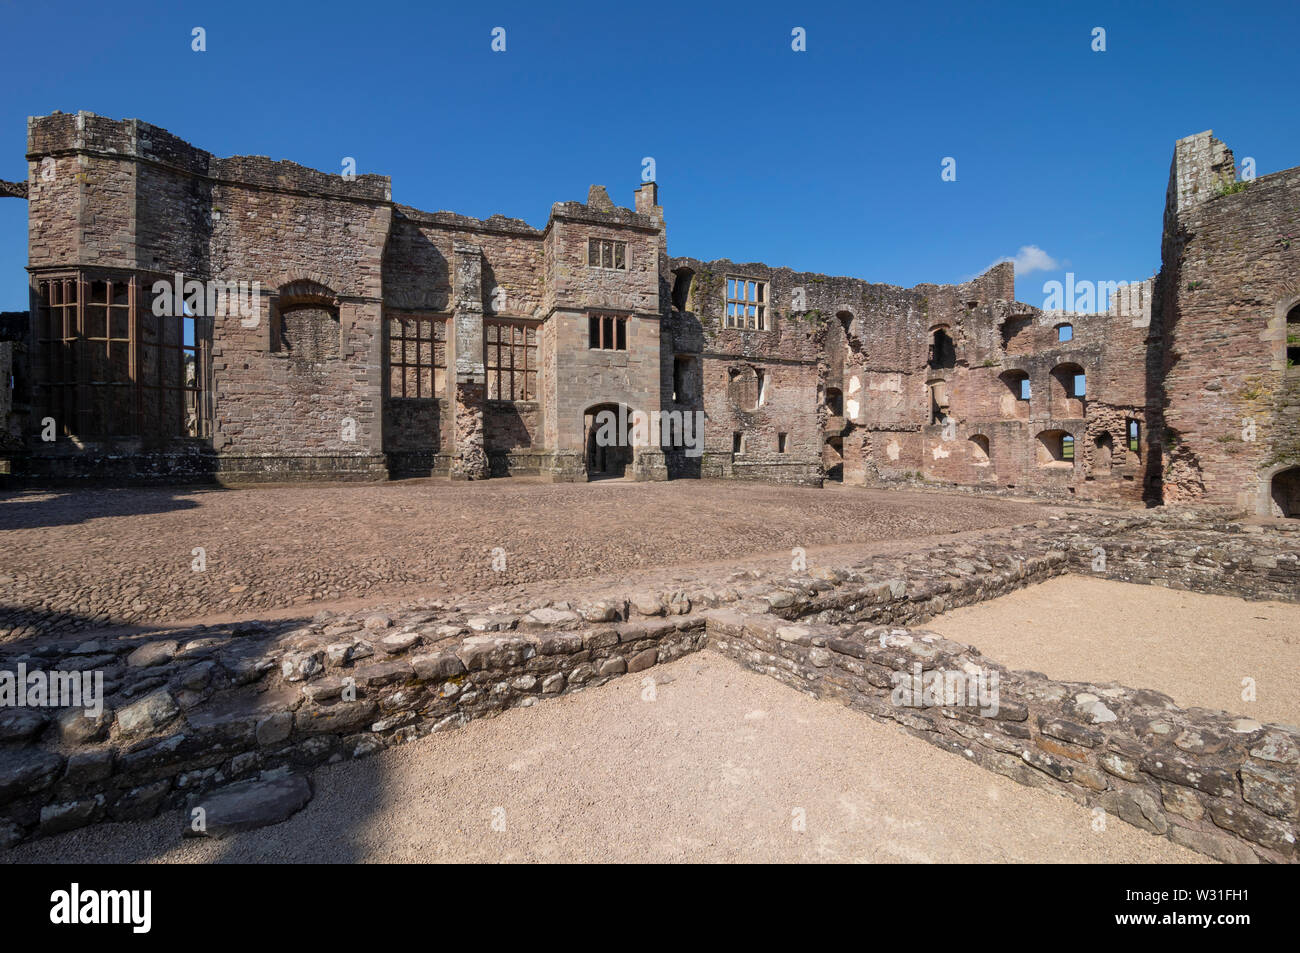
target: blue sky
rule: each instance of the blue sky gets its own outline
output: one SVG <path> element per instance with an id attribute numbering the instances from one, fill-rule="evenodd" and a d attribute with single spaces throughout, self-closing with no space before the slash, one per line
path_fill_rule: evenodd
<path id="1" fill-rule="evenodd" d="M 654 156 L 673 254 L 765 263 L 904 285 L 962 280 L 1030 246 L 1045 269 L 1017 275 L 1018 298 L 1041 305 L 1043 282 L 1070 272 L 1087 281 L 1142 279 L 1158 268 L 1163 198 L 1174 139 L 1212 128 L 1241 158 L 1252 156 L 1260 175 L 1300 164 L 1296 103 L 1300 4 L 1159 2 L 819 4 L 758 1 L 734 4 L 342 3 L 37 3 L 0 0 L 0 178 L 25 179 L 25 118 L 58 109 L 148 120 L 216 154 L 260 154 L 338 172 L 345 155 L 357 158 L 358 171 L 389 174 L 399 203 L 484 217 L 499 212 L 543 226 L 552 202 L 584 198 L 589 183 L 603 183 L 617 203 L 630 206 L 644 156 Z M 26 309 L 26 207 L 16 199 L 0 200 L 0 310 Z M 206 29 L 207 52 L 191 51 L 191 29 Z M 506 52 L 491 52 L 491 30 L 506 28 Z M 941 160 L 956 158 L 956 182 L 941 181 Z M 790 49 L 794 27 L 807 30 L 807 52 Z M 1092 51 L 1092 29 L 1106 29 L 1106 52 Z"/>

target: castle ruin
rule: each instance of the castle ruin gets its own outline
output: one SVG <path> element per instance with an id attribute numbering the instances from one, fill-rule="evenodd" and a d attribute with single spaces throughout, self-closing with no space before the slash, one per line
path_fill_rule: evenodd
<path id="1" fill-rule="evenodd" d="M 0 319 L 0 357 L 11 385 L 0 396 L 0 469 L 13 481 L 104 479 L 242 482 L 430 476 L 471 479 L 521 474 L 557 481 L 707 477 L 818 485 L 827 479 L 865 485 L 919 482 L 1094 500 L 1229 504 L 1260 515 L 1300 516 L 1300 246 L 1300 167 L 1237 183 L 1232 152 L 1207 131 L 1176 143 L 1166 200 L 1160 272 L 1151 280 L 1107 288 L 1100 312 L 1047 311 L 1014 300 L 1014 266 L 1006 262 L 965 283 L 904 288 L 751 263 L 671 257 L 657 183 L 642 183 L 630 208 L 617 207 L 599 185 L 581 202 L 557 202 L 542 230 L 499 214 L 483 220 L 395 204 L 387 176 L 330 174 L 260 157 L 218 158 L 150 124 L 78 112 L 29 119 L 26 183 L 3 183 L 0 194 L 28 201 L 31 310 Z M 703 421 L 702 441 L 694 448 L 668 427 L 613 446 L 597 438 L 602 413 Z"/>

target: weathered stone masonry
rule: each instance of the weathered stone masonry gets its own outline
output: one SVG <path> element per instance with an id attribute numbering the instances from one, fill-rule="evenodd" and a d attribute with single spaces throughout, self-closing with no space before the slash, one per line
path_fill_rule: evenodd
<path id="1" fill-rule="evenodd" d="M 141 818 L 197 801 L 227 785 L 351 758 L 627 674 L 654 679 L 653 666 L 707 646 L 814 696 L 837 699 L 1014 780 L 1071 798 L 1224 861 L 1296 862 L 1300 747 L 1296 729 L 1199 709 L 1182 709 L 1161 693 L 1112 685 L 1055 682 L 1038 673 L 1010 671 L 968 647 L 915 628 L 948 609 L 983 601 L 1070 571 L 1264 600 L 1300 598 L 1300 567 L 1295 528 L 1250 526 L 1221 519 L 1141 516 L 1078 520 L 1067 517 L 996 532 L 987 537 L 791 575 L 747 570 L 686 590 L 568 595 L 563 601 L 501 606 L 432 602 L 274 623 L 233 623 L 66 641 L 11 643 L 0 656 L 0 670 L 102 671 L 107 699 L 102 714 L 34 707 L 0 709 L 0 846 L 109 819 Z M 996 713 L 950 702 L 900 706 L 892 700 L 893 676 L 918 666 L 925 672 L 997 672 L 1001 680 Z M 1100 573 L 1093 555 L 1100 546 L 1109 558 Z"/>
<path id="2" fill-rule="evenodd" d="M 341 177 L 259 157 L 217 158 L 143 122 L 58 113 L 28 121 L 29 180 L 3 190 L 29 202 L 32 307 L 27 338 L 0 358 L 21 371 L 4 428 L 22 444 L 3 451 L 12 472 L 31 480 L 88 476 L 218 480 L 359 479 L 438 474 L 461 479 L 531 473 L 555 480 L 705 476 L 808 484 L 924 482 L 1092 499 L 1232 503 L 1267 516 L 1300 513 L 1300 230 L 1297 169 L 1234 185 L 1232 153 L 1206 132 L 1177 143 L 1167 196 L 1162 270 L 1156 279 L 1113 289 L 1106 312 L 1045 311 L 1014 300 L 1014 268 L 1006 263 L 969 282 L 907 289 L 750 263 L 671 257 L 656 183 L 641 185 L 631 209 L 617 207 L 599 185 L 581 202 L 556 202 L 543 229 L 499 215 L 483 220 L 396 205 L 384 176 Z M 686 453 L 680 439 L 607 450 L 594 439 L 600 410 L 704 414 L 703 454 Z M 256 321 L 232 314 L 153 316 L 154 282 L 179 275 L 202 283 L 257 282 Z M 46 420 L 55 421 L 57 440 L 40 439 Z"/>

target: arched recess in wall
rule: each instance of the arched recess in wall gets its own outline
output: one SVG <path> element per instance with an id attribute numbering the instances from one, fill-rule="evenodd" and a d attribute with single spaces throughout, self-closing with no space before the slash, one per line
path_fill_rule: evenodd
<path id="1" fill-rule="evenodd" d="M 1086 382 L 1084 369 L 1078 363 L 1066 362 L 1053 367 L 1051 374 L 1051 414 L 1057 418 L 1082 418 L 1085 414 Z"/>
<path id="2" fill-rule="evenodd" d="M 1092 462 L 1092 470 L 1096 473 L 1107 473 L 1111 472 L 1114 444 L 1113 436 L 1108 432 L 1100 432 L 1094 439 Z"/>
<path id="3" fill-rule="evenodd" d="M 1030 379 L 1027 372 L 1017 369 L 1004 371 L 999 377 L 1005 388 L 999 395 L 999 410 L 1001 418 L 1010 419 L 1028 420 L 1030 413 Z"/>
<path id="4" fill-rule="evenodd" d="M 764 398 L 765 374 L 763 370 L 748 364 L 730 366 L 728 370 L 727 390 L 729 399 L 739 410 L 751 412 L 758 409 Z"/>
<path id="5" fill-rule="evenodd" d="M 835 387 L 829 387 L 826 391 L 826 406 L 830 415 L 833 417 L 843 416 L 844 410 L 842 389 Z"/>
<path id="6" fill-rule="evenodd" d="M 861 349 L 859 344 L 855 345 L 854 339 L 852 334 L 855 317 L 853 313 L 846 309 L 841 309 L 836 312 L 836 318 L 844 337 L 846 346 L 850 352 L 858 353 Z"/>
<path id="7" fill-rule="evenodd" d="M 991 459 L 989 438 L 982 434 L 974 434 L 969 439 L 972 464 L 981 467 L 989 465 Z"/>
<path id="8" fill-rule="evenodd" d="M 615 479 L 623 477 L 633 460 L 633 450 L 630 441 L 636 435 L 628 431 L 635 426 L 634 409 L 612 402 L 592 404 L 583 412 L 584 464 L 588 480 Z M 657 444 L 656 434 L 648 434 L 650 441 Z"/>
<path id="9" fill-rule="evenodd" d="M 956 364 L 955 345 L 950 333 L 950 329 L 945 325 L 940 325 L 931 329 L 929 346 L 928 365 L 930 369 L 938 370 L 954 368 Z"/>
<path id="10" fill-rule="evenodd" d="M 1074 464 L 1074 437 L 1064 430 L 1045 430 L 1036 435 L 1036 459 L 1038 467 L 1047 468 L 1072 468 Z"/>
<path id="11" fill-rule="evenodd" d="M 1032 349 L 1032 317 L 1014 316 L 1006 319 L 1001 326 L 1001 336 L 1004 352 L 1008 354 L 1015 354 L 1026 353 Z"/>
<path id="12" fill-rule="evenodd" d="M 341 352 L 342 339 L 338 296 L 329 288 L 313 280 L 305 279 L 282 285 L 273 302 L 273 319 L 271 331 L 272 350 L 282 353 L 292 360 L 315 363 L 338 358 Z"/>
<path id="13" fill-rule="evenodd" d="M 671 294 L 672 306 L 679 311 L 687 311 L 694 278 L 694 272 L 691 268 L 683 266 L 673 270 L 674 279 Z"/>
<path id="14" fill-rule="evenodd" d="M 1289 518 L 1300 518 L 1300 466 L 1282 470 L 1272 476 L 1269 487 L 1273 515 Z"/>
<path id="15" fill-rule="evenodd" d="M 948 419 L 950 412 L 948 382 L 940 378 L 931 380 L 926 382 L 929 410 L 929 424 L 943 424 Z"/>

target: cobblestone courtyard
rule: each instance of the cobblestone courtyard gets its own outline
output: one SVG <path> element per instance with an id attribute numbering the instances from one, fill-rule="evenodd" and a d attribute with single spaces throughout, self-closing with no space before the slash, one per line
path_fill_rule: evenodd
<path id="1" fill-rule="evenodd" d="M 547 484 L 519 479 L 467 484 L 428 480 L 380 484 L 233 489 L 88 489 L 0 494 L 0 639 L 121 624 L 254 614 L 340 600 L 437 596 L 551 580 L 609 578 L 634 571 L 781 554 L 842 544 L 899 541 L 1034 521 L 1051 511 L 1040 505 L 967 495 L 835 487 L 820 489 L 714 482 Z M 194 570 L 196 548 L 203 549 L 204 571 Z M 494 550 L 499 549 L 506 569 L 494 570 Z"/>

